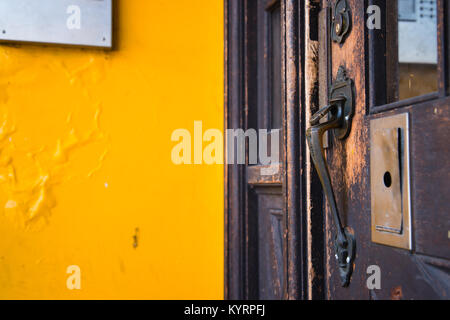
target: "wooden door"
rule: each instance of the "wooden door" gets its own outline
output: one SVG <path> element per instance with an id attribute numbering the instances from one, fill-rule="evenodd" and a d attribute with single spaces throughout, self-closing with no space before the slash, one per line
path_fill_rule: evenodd
<path id="1" fill-rule="evenodd" d="M 338 139 L 336 133 L 330 133 L 326 142 L 327 162 L 341 220 L 356 240 L 356 255 L 352 265 L 354 269 L 348 287 L 343 287 L 335 254 L 336 226 L 327 204 L 325 220 L 325 296 L 329 299 L 448 299 L 450 295 L 450 218 L 449 214 L 450 168 L 450 155 L 448 141 L 450 133 L 449 60 L 449 2 L 444 0 L 430 1 L 398 0 L 392 1 L 320 0 L 319 33 L 320 106 L 330 104 L 330 89 L 336 81 L 339 68 L 344 68 L 348 78 L 353 81 L 354 114 L 350 134 L 344 139 Z M 341 27 L 336 25 L 343 18 L 333 10 L 337 2 L 346 3 L 349 19 L 347 33 L 335 42 L 332 34 Z M 381 283 L 371 276 L 380 273 Z M 381 18 L 379 28 L 376 23 L 377 16 Z"/>
<path id="2" fill-rule="evenodd" d="M 230 299 L 297 299 L 302 296 L 303 274 L 300 243 L 301 231 L 299 195 L 300 176 L 298 172 L 300 166 L 299 129 L 299 62 L 298 42 L 300 9 L 298 0 L 231 0 L 225 2 L 226 14 L 226 68 L 226 129 L 243 129 L 247 133 L 246 165 L 228 164 L 225 171 L 226 188 L 225 203 L 226 225 L 226 265 L 225 296 Z M 252 163 L 251 145 L 255 132 L 258 137 L 258 152 L 265 142 L 271 154 L 274 150 L 271 142 L 279 141 L 279 155 L 277 163 L 265 164 L 258 156 L 257 163 Z M 261 139 L 261 129 L 271 133 L 267 142 Z M 227 147 L 234 138 L 227 138 Z"/>

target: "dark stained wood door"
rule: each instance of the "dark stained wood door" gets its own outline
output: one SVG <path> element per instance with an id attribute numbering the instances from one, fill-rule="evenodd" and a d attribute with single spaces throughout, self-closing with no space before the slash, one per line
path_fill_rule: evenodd
<path id="1" fill-rule="evenodd" d="M 258 164 L 246 164 L 247 203 L 246 214 L 248 218 L 247 228 L 249 237 L 249 297 L 266 300 L 283 299 L 287 297 L 286 272 L 287 265 L 286 246 L 287 229 L 283 187 L 283 175 L 284 167 L 282 163 L 283 152 L 281 152 L 276 162 L 265 166 L 258 155 Z M 282 28 L 282 22 L 281 2 L 272 0 L 247 2 L 247 28 L 248 32 L 247 75 L 249 94 L 247 122 L 247 129 L 255 129 L 258 134 L 258 150 L 265 141 L 260 140 L 261 129 L 273 134 L 278 129 L 278 140 L 280 145 L 278 149 L 282 151 L 284 127 L 283 102 L 282 67 L 283 63 Z M 266 148 L 271 151 L 271 144 L 276 135 L 269 135 Z M 252 147 L 248 147 L 249 153 Z"/>
<path id="2" fill-rule="evenodd" d="M 230 0 L 225 2 L 227 22 L 226 31 L 226 67 L 226 129 L 240 128 L 248 133 L 246 142 L 251 143 L 251 130 L 255 130 L 258 137 L 258 162 L 253 164 L 252 146 L 247 145 L 246 152 L 247 161 L 245 165 L 228 165 L 225 172 L 226 188 L 225 202 L 226 224 L 226 289 L 225 296 L 230 299 L 260 299 L 265 300 L 298 299 L 303 295 L 302 263 L 300 243 L 301 230 L 299 194 L 299 117 L 299 69 L 298 36 L 299 30 L 300 2 L 292 0 Z M 262 161 L 260 150 L 266 142 L 272 162 L 268 164 Z M 275 141 L 279 146 L 279 155 L 276 162 L 273 158 Z M 261 139 L 261 130 L 269 132 L 267 141 Z"/>
<path id="3" fill-rule="evenodd" d="M 348 287 L 342 287 L 334 249 L 336 229 L 327 205 L 325 220 L 325 297 L 331 299 L 450 299 L 450 154 L 448 142 L 450 135 L 449 59 L 450 55 L 449 2 L 444 0 L 430 1 L 399 0 L 387 1 L 375 1 L 347 0 L 352 24 L 342 43 L 331 41 L 333 8 L 337 0 L 321 0 L 319 17 L 320 106 L 329 104 L 329 90 L 341 66 L 347 70 L 347 76 L 354 81 L 355 110 L 351 131 L 347 139 L 339 140 L 331 133 L 327 142 L 327 161 L 341 219 L 356 239 L 356 257 L 353 264 L 354 270 Z M 394 200 L 387 197 L 376 196 L 377 189 L 388 195 L 398 185 L 400 196 L 397 220 L 382 210 L 387 210 Z M 375 138 L 381 133 L 395 147 L 381 157 L 376 151 L 385 146 Z M 401 173 L 383 171 L 387 156 L 399 160 L 394 166 Z M 368 20 L 379 7 L 380 28 L 368 28 Z M 373 266 L 380 268 L 381 287 L 373 288 Z M 394 124 L 389 131 L 387 126 L 393 119 L 403 119 L 403 124 Z M 388 133 L 395 137 L 389 140 Z"/>

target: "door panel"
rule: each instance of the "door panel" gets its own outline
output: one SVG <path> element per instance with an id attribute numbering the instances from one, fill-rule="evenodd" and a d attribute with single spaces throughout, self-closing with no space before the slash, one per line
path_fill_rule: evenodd
<path id="1" fill-rule="evenodd" d="M 259 298 L 265 300 L 278 300 L 283 299 L 285 292 L 286 270 L 286 254 L 285 252 L 286 246 L 285 242 L 286 238 L 286 221 L 284 213 L 282 192 L 281 188 L 270 188 L 264 187 L 255 189 L 258 207 L 256 211 L 258 214 L 258 255 L 259 293 Z"/>
<path id="2" fill-rule="evenodd" d="M 450 175 L 450 167 L 449 163 L 450 153 L 448 142 L 450 135 L 450 98 L 444 98 L 439 100 L 420 105 L 411 108 L 412 129 L 411 142 L 412 148 L 411 152 L 413 193 L 412 193 L 414 213 L 415 239 L 415 250 L 419 253 L 442 258 L 450 259 L 450 228 L 449 205 Z"/>

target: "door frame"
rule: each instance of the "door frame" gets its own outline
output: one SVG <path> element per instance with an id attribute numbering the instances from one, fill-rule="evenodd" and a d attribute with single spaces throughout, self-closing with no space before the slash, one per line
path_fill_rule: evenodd
<path id="1" fill-rule="evenodd" d="M 314 48 L 318 31 L 317 16 L 319 9 L 318 0 L 281 0 L 282 28 L 282 54 L 284 58 L 282 63 L 283 107 L 283 155 L 283 193 L 287 232 L 287 299 L 320 299 L 324 297 L 323 197 L 319 180 L 311 164 L 305 136 L 307 121 L 318 100 L 317 81 L 305 81 L 305 70 L 308 70 L 308 77 L 317 79 L 317 52 Z M 224 174 L 224 199 L 225 227 L 224 293 L 225 299 L 253 299 L 257 293 L 251 283 L 258 279 L 257 273 L 252 269 L 256 256 L 255 249 L 249 241 L 249 217 L 247 205 L 248 195 L 246 165 L 225 165 Z M 250 21 L 247 9 L 253 0 L 224 0 L 225 22 L 224 26 L 225 50 L 225 88 L 224 129 L 241 129 L 247 130 L 249 97 L 249 69 L 247 53 L 255 49 L 246 25 Z"/>

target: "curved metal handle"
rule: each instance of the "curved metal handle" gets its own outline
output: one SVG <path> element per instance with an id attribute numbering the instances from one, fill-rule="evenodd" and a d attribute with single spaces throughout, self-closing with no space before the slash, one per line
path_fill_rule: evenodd
<path id="1" fill-rule="evenodd" d="M 312 117 L 310 122 L 311 126 L 307 131 L 306 137 L 307 137 L 311 155 L 320 179 L 334 219 L 337 231 L 337 235 L 335 243 L 336 257 L 339 265 L 341 280 L 343 286 L 348 286 L 353 269 L 353 262 L 355 254 L 355 240 L 348 230 L 343 228 L 339 214 L 327 164 L 325 158 L 323 144 L 323 135 L 329 130 L 342 128 L 344 124 L 345 116 L 344 110 L 347 99 L 345 96 L 341 95 L 330 100 L 330 104 L 320 110 Z M 320 120 L 331 114 L 330 119 L 326 122 L 320 124 Z"/>

